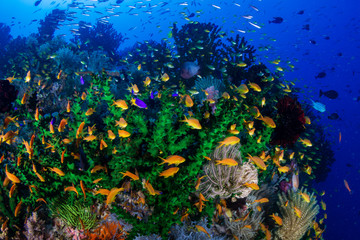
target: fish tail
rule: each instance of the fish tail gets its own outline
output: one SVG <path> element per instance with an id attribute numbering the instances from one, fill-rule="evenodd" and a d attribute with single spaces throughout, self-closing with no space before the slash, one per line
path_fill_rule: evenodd
<path id="1" fill-rule="evenodd" d="M 162 161 L 163 159 L 163 162 L 157 165 L 162 165 L 166 163 L 166 160 L 160 157 L 159 157 Z"/>

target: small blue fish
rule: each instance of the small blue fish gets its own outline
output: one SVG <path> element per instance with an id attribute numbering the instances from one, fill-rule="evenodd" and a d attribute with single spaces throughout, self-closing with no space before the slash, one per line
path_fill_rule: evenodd
<path id="1" fill-rule="evenodd" d="M 84 85 L 84 80 L 82 76 L 80 76 L 80 81 L 81 85 Z"/>
<path id="2" fill-rule="evenodd" d="M 146 103 L 141 100 L 137 98 L 133 99 L 132 98 L 131 102 L 134 106 L 135 105 L 140 108 L 147 108 L 147 107 Z"/>
<path id="3" fill-rule="evenodd" d="M 312 102 L 312 105 L 314 109 L 320 112 L 325 112 L 326 110 L 326 106 L 322 103 L 313 101 L 314 100 L 310 99 Z"/>
<path id="4" fill-rule="evenodd" d="M 174 90 L 174 94 L 173 92 L 172 97 L 178 97 L 179 96 L 178 91 L 177 89 L 175 92 Z"/>
<path id="5" fill-rule="evenodd" d="M 151 91 L 150 94 L 150 98 L 153 99 L 155 98 L 155 94 L 156 96 L 158 92 L 157 91 L 155 92 Z"/>

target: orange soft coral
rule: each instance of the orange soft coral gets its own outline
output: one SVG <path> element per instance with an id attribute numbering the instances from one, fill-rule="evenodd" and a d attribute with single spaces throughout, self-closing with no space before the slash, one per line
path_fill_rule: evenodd
<path id="1" fill-rule="evenodd" d="M 121 240 L 126 239 L 127 232 L 123 231 L 123 226 L 119 223 L 121 222 L 114 221 L 112 222 L 104 222 L 91 232 L 89 231 L 86 232 L 86 236 L 87 236 L 89 240 L 97 240 L 114 239 Z"/>

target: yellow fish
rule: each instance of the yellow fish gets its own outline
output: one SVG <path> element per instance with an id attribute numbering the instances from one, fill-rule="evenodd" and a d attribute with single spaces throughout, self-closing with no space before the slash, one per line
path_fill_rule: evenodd
<path id="1" fill-rule="evenodd" d="M 111 189 L 107 197 L 106 201 L 106 205 L 108 205 L 112 203 L 115 199 L 116 195 L 120 192 L 124 190 L 124 188 L 115 188 Z"/>
<path id="2" fill-rule="evenodd" d="M 205 232 L 203 233 L 207 234 L 208 237 L 211 238 L 210 234 L 205 230 L 205 228 L 199 225 L 195 225 L 195 227 L 196 227 L 198 231 Z"/>
<path id="3" fill-rule="evenodd" d="M 127 124 L 127 123 L 124 118 L 120 118 L 120 120 L 118 121 L 115 120 L 115 124 L 116 122 L 115 126 L 118 126 L 123 129 L 124 128 L 126 128 Z"/>
<path id="4" fill-rule="evenodd" d="M 308 139 L 303 139 L 299 138 L 300 142 L 303 143 L 304 146 L 307 147 L 311 147 L 312 145 L 311 141 Z"/>
<path id="5" fill-rule="evenodd" d="M 242 84 L 237 88 L 234 90 L 238 92 L 238 93 L 243 95 L 244 94 L 248 93 L 249 91 L 248 87 L 244 84 Z"/>
<path id="6" fill-rule="evenodd" d="M 128 171 L 124 172 L 126 173 L 121 172 L 119 173 L 123 174 L 123 179 L 126 175 L 127 176 L 136 181 L 137 180 L 139 180 L 139 177 L 136 173 L 136 175 Z"/>
<path id="7" fill-rule="evenodd" d="M 54 172 L 60 176 L 65 176 L 65 173 L 61 170 L 60 169 L 55 167 L 53 168 L 50 167 L 49 169 Z"/>
<path id="8" fill-rule="evenodd" d="M 89 142 L 90 141 L 92 141 L 96 139 L 97 137 L 93 135 L 90 135 L 82 139 Z"/>
<path id="9" fill-rule="evenodd" d="M 222 164 L 220 165 L 234 166 L 238 165 L 238 162 L 235 160 L 231 158 L 227 158 L 220 160 L 216 160 L 215 163 L 216 161 L 216 165 Z"/>
<path id="10" fill-rule="evenodd" d="M 161 172 L 159 176 L 163 176 L 163 177 L 167 178 L 171 176 L 173 176 L 179 171 L 179 167 L 173 167 L 171 168 L 170 168 Z"/>
<path id="11" fill-rule="evenodd" d="M 271 128 L 276 128 L 276 125 L 272 118 L 265 116 L 266 117 L 262 117 L 261 114 L 259 118 L 256 118 L 264 122 L 265 125 Z"/>
<path id="12" fill-rule="evenodd" d="M 250 88 L 257 92 L 261 92 L 262 89 L 261 88 L 258 84 L 249 82 L 249 84 L 248 84 Z"/>
<path id="13" fill-rule="evenodd" d="M 243 186 L 250 188 L 254 190 L 259 190 L 259 186 L 255 183 L 244 183 Z"/>
<path id="14" fill-rule="evenodd" d="M 115 106 L 122 109 L 123 110 L 129 109 L 128 108 L 128 106 L 126 102 L 124 101 L 126 100 L 116 100 L 118 101 L 114 101 L 112 105 L 116 105 Z"/>
<path id="15" fill-rule="evenodd" d="M 283 167 L 279 167 L 278 170 L 280 173 L 286 173 L 291 169 L 287 166 L 281 166 Z"/>
<path id="16" fill-rule="evenodd" d="M 297 217 L 301 218 L 302 214 L 301 210 L 297 208 L 294 206 L 293 208 L 295 213 Z"/>
<path id="17" fill-rule="evenodd" d="M 240 139 L 239 138 L 235 136 L 230 136 L 232 137 L 228 137 L 224 139 L 225 140 L 219 142 L 220 144 L 221 145 L 216 148 L 218 148 L 223 146 L 223 145 L 227 146 L 230 145 L 234 145 L 240 142 Z"/>
<path id="18" fill-rule="evenodd" d="M 301 196 L 305 201 L 305 202 L 309 203 L 310 201 L 310 196 L 304 192 L 299 192 L 299 196 L 300 194 Z"/>
<path id="19" fill-rule="evenodd" d="M 185 103 L 186 107 L 192 107 L 194 105 L 193 101 L 189 95 L 186 95 L 185 99 Z"/>
<path id="20" fill-rule="evenodd" d="M 191 118 L 187 119 L 185 115 L 185 120 L 180 120 L 180 122 L 186 122 L 188 125 L 189 126 L 193 128 L 194 129 L 202 129 L 202 125 L 201 127 L 199 120 L 195 119 L 196 118 Z"/>
<path id="21" fill-rule="evenodd" d="M 31 74 L 30 69 L 27 73 L 27 74 L 25 78 L 25 82 L 29 82 L 31 79 Z"/>
<path id="22" fill-rule="evenodd" d="M 235 65 L 238 67 L 245 67 L 248 65 L 244 62 L 239 62 L 239 63 Z"/>
<path id="23" fill-rule="evenodd" d="M 109 139 L 114 140 L 116 137 L 116 135 L 110 130 L 108 130 L 108 137 Z"/>
<path id="24" fill-rule="evenodd" d="M 256 156 L 254 156 L 254 157 L 249 154 L 247 155 L 249 155 L 248 159 L 249 159 L 255 163 L 255 165 L 257 165 L 260 169 L 265 171 L 266 170 L 266 166 L 264 161 L 260 158 Z"/>
<path id="25" fill-rule="evenodd" d="M 85 115 L 87 116 L 91 116 L 95 111 L 95 109 L 91 108 L 90 108 L 86 111 Z"/>
<path id="26" fill-rule="evenodd" d="M 127 131 L 118 129 L 119 138 L 120 137 L 125 138 L 130 136 L 131 134 L 128 132 Z"/>
<path id="27" fill-rule="evenodd" d="M 145 87 L 149 86 L 151 82 L 151 81 L 150 77 L 146 77 L 145 81 L 143 81 Z"/>
<path id="28" fill-rule="evenodd" d="M 170 79 L 168 74 L 166 73 L 165 73 L 161 76 L 161 80 L 165 82 L 166 82 Z"/>
<path id="29" fill-rule="evenodd" d="M 164 161 L 158 165 L 161 165 L 166 163 L 170 165 L 172 164 L 175 164 L 177 166 L 185 161 L 185 158 L 182 157 L 177 155 L 173 155 L 169 156 L 165 159 L 160 157 L 158 157 Z"/>
<path id="30" fill-rule="evenodd" d="M 273 213 L 274 214 L 270 215 L 274 220 L 277 224 L 281 226 L 283 223 L 282 219 L 278 216 Z"/>

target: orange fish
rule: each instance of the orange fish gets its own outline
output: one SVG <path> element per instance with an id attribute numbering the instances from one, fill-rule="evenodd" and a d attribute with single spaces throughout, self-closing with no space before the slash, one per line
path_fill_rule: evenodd
<path id="1" fill-rule="evenodd" d="M 155 194 L 160 195 L 161 193 L 161 192 L 157 190 L 154 190 L 153 186 L 149 183 L 149 180 L 145 181 L 143 178 L 143 184 L 144 186 L 148 191 L 150 195 L 157 195 Z"/>
<path id="2" fill-rule="evenodd" d="M 186 122 L 188 125 L 189 126 L 193 128 L 194 129 L 202 129 L 202 127 L 198 119 L 192 118 L 187 119 L 185 115 L 185 120 L 180 120 L 180 122 Z"/>
<path id="3" fill-rule="evenodd" d="M 339 143 L 341 143 L 342 137 L 342 135 L 340 131 L 339 133 Z"/>
<path id="4" fill-rule="evenodd" d="M 61 155 L 61 163 L 65 162 L 64 161 L 64 157 L 66 150 L 67 149 L 63 150 L 62 154 Z"/>
<path id="5" fill-rule="evenodd" d="M 259 186 L 255 183 L 244 183 L 243 186 L 248 187 L 254 190 L 259 190 Z"/>
<path id="6" fill-rule="evenodd" d="M 123 100 L 116 100 L 118 101 L 114 101 L 112 105 L 112 106 L 115 105 L 117 107 L 122 109 L 123 110 L 129 109 L 128 108 L 128 107 L 127 103 Z"/>
<path id="7" fill-rule="evenodd" d="M 25 82 L 29 82 L 31 79 L 31 74 L 30 69 L 27 73 L 27 74 L 25 78 Z"/>
<path id="8" fill-rule="evenodd" d="M 173 176 L 179 171 L 179 167 L 173 167 L 171 168 L 170 168 L 161 172 L 159 176 L 162 176 L 166 178 Z"/>
<path id="9" fill-rule="evenodd" d="M 186 107 L 192 107 L 194 105 L 193 101 L 189 95 L 186 95 L 185 99 L 185 103 Z"/>
<path id="10" fill-rule="evenodd" d="M 238 165 L 238 162 L 235 160 L 231 158 L 227 158 L 220 160 L 216 160 L 215 163 L 216 161 L 216 165 L 222 164 L 220 165 L 234 166 Z"/>
<path id="11" fill-rule="evenodd" d="M 15 176 L 15 175 L 9 172 L 8 173 L 7 166 L 6 164 L 5 168 L 5 172 L 8 179 L 14 183 L 20 183 L 20 182 L 19 178 Z"/>
<path id="12" fill-rule="evenodd" d="M 102 178 L 101 178 L 94 180 L 93 183 L 95 184 L 102 180 Z"/>
<path id="13" fill-rule="evenodd" d="M 89 142 L 90 141 L 92 141 L 96 139 L 97 137 L 93 135 L 90 135 L 82 139 Z"/>
<path id="14" fill-rule="evenodd" d="M 65 188 L 64 191 L 72 191 L 76 193 L 78 197 L 78 194 L 79 196 L 77 189 L 73 186 L 69 186 Z"/>
<path id="15" fill-rule="evenodd" d="M 120 137 L 125 138 L 130 136 L 131 134 L 128 132 L 127 131 L 118 129 L 119 138 Z"/>
<path id="16" fill-rule="evenodd" d="M 14 215 L 16 218 L 20 210 L 22 203 L 22 199 L 17 205 L 15 208 Z"/>
<path id="17" fill-rule="evenodd" d="M 240 139 L 239 138 L 235 136 L 230 136 L 232 137 L 228 137 L 224 139 L 225 140 L 219 142 L 220 144 L 221 145 L 216 148 L 218 148 L 223 146 L 223 145 L 227 146 L 230 145 L 234 145 L 240 142 Z"/>
<path id="18" fill-rule="evenodd" d="M 256 200 L 253 202 L 264 203 L 269 202 L 269 199 L 267 198 L 262 198 L 257 200 Z"/>
<path id="19" fill-rule="evenodd" d="M 200 185 L 201 179 L 202 179 L 207 176 L 205 176 L 205 175 L 201 177 L 198 177 L 198 178 L 195 185 L 195 188 L 197 191 Z"/>
<path id="20" fill-rule="evenodd" d="M 255 163 L 261 170 L 266 170 L 266 166 L 264 161 L 260 158 L 256 156 L 252 157 L 249 153 L 248 155 L 249 155 L 248 159 L 249 159 Z"/>
<path id="21" fill-rule="evenodd" d="M 301 210 L 294 206 L 293 208 L 295 213 L 298 218 L 301 218 L 302 214 Z"/>
<path id="22" fill-rule="evenodd" d="M 136 175 L 128 171 L 124 172 L 126 173 L 121 172 L 119 173 L 123 174 L 123 179 L 126 175 L 127 176 L 131 178 L 136 181 L 137 180 L 139 180 L 139 177 L 136 173 Z"/>
<path id="23" fill-rule="evenodd" d="M 251 83 L 248 84 L 250 88 L 257 92 L 261 92 L 261 88 L 258 84 L 254 83 L 249 82 Z"/>
<path id="24" fill-rule="evenodd" d="M 350 194 L 352 194 L 352 190 L 351 190 L 347 181 L 345 180 L 344 179 L 344 184 L 347 190 L 348 190 Z"/>
<path id="25" fill-rule="evenodd" d="M 94 167 L 91 171 L 91 173 L 94 173 L 100 170 L 105 170 L 106 172 L 106 167 L 99 165 L 98 165 L 94 166 Z"/>
<path id="26" fill-rule="evenodd" d="M 110 130 L 108 130 L 108 137 L 110 140 L 114 140 L 116 137 L 116 135 Z"/>
<path id="27" fill-rule="evenodd" d="M 111 204 L 115 199 L 116 195 L 120 192 L 124 190 L 124 188 L 114 188 L 112 189 L 111 189 L 107 197 L 106 202 L 107 205 Z"/>
<path id="28" fill-rule="evenodd" d="M 85 113 L 86 116 L 91 116 L 95 111 L 95 109 L 91 108 L 89 108 Z"/>
<path id="29" fill-rule="evenodd" d="M 45 179 L 37 172 L 35 172 L 35 173 L 40 180 L 41 182 L 45 182 Z"/>
<path id="30" fill-rule="evenodd" d="M 76 138 L 79 138 L 79 136 L 82 132 L 83 128 L 85 124 L 85 122 L 82 122 L 79 126 L 79 127 L 76 134 Z"/>
<path id="31" fill-rule="evenodd" d="M 86 100 L 87 95 L 84 91 L 81 96 L 81 98 L 83 101 Z"/>
<path id="32" fill-rule="evenodd" d="M 22 98 L 21 103 L 22 105 L 26 103 L 27 96 L 27 92 L 26 94 L 25 92 Z"/>
<path id="33" fill-rule="evenodd" d="M 55 168 L 49 168 L 50 170 L 54 172 L 60 176 L 65 176 L 65 173 L 61 170 L 59 168 L 53 167 Z"/>
<path id="34" fill-rule="evenodd" d="M 272 118 L 265 116 L 266 117 L 262 117 L 261 114 L 259 118 L 256 118 L 264 122 L 265 125 L 271 128 L 276 128 L 276 125 Z"/>
<path id="35" fill-rule="evenodd" d="M 80 186 L 84 195 L 84 200 L 86 200 L 86 194 L 84 184 L 82 180 L 80 180 Z"/>
<path id="36" fill-rule="evenodd" d="M 102 149 L 107 148 L 108 145 L 106 143 L 103 139 L 101 139 L 100 144 L 100 150 L 104 150 Z"/>
<path id="37" fill-rule="evenodd" d="M 198 231 L 205 232 L 203 233 L 207 234 L 208 237 L 211 238 L 210 234 L 205 230 L 205 228 L 199 225 L 195 225 L 195 227 L 196 227 Z"/>
<path id="38" fill-rule="evenodd" d="M 277 224 L 281 226 L 283 222 L 281 218 L 273 213 L 274 214 L 270 215 L 274 220 Z"/>
<path id="39" fill-rule="evenodd" d="M 96 191 L 95 194 L 95 195 L 99 194 L 103 195 L 107 195 L 105 196 L 109 195 L 110 191 L 111 190 L 105 189 L 100 189 Z"/>
<path id="40" fill-rule="evenodd" d="M 71 112 L 70 101 L 68 100 L 66 109 L 69 114 L 70 110 Z"/>
<path id="41" fill-rule="evenodd" d="M 170 165 L 172 164 L 175 164 L 177 166 L 182 163 L 185 162 L 185 158 L 182 157 L 177 155 L 173 155 L 169 156 L 165 159 L 164 159 L 160 157 L 158 157 L 164 161 L 158 165 L 161 165 L 166 163 Z"/>
<path id="42" fill-rule="evenodd" d="M 65 128 L 65 127 L 67 124 L 67 120 L 66 119 L 62 119 L 59 125 L 58 130 L 59 132 L 63 132 Z"/>
<path id="43" fill-rule="evenodd" d="M 123 129 L 126 128 L 127 124 L 127 123 L 124 118 L 120 118 L 120 120 L 118 121 L 115 120 L 116 124 L 115 126 L 118 126 Z"/>

